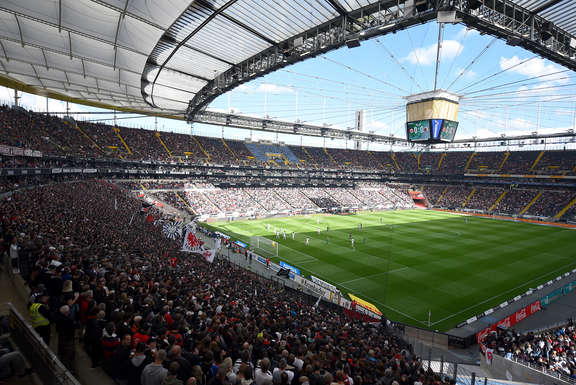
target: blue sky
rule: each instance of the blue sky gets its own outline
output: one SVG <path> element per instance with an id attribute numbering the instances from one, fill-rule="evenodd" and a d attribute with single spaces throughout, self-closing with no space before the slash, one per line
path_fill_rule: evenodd
<path id="1" fill-rule="evenodd" d="M 338 128 L 353 127 L 355 110 L 366 109 L 366 131 L 405 137 L 405 105 L 404 96 L 433 89 L 434 81 L 438 24 L 433 22 L 416 27 L 363 42 L 361 47 L 350 49 L 345 47 L 283 69 L 243 85 L 215 100 L 208 109 L 293 121 L 297 120 L 320 125 L 325 123 Z M 576 103 L 576 77 L 573 72 L 521 48 L 508 46 L 505 42 L 458 25 L 445 25 L 437 88 L 448 90 L 462 95 L 459 117 L 460 124 L 457 137 L 462 138 L 494 136 L 505 132 L 508 136 L 536 131 L 543 133 L 563 131 L 574 128 Z M 192 129 L 184 123 L 158 119 L 158 129 L 218 136 L 222 134 L 222 128 L 197 124 Z M 225 128 L 224 135 L 231 138 L 276 139 L 276 135 Z M 153 118 L 120 120 L 119 124 L 154 129 L 155 123 Z M 26 95 L 22 103 L 39 111 L 45 110 L 45 98 Z M 14 92 L 0 88 L 0 100 L 10 101 Z M 50 100 L 50 110 L 64 110 L 64 103 Z M 298 142 L 300 138 L 281 135 L 277 139 L 290 143 Z M 83 106 L 73 106 L 77 110 L 94 110 Z M 351 146 L 345 143 L 333 143 L 326 145 Z M 312 140 L 313 144 L 324 144 L 319 140 Z"/>

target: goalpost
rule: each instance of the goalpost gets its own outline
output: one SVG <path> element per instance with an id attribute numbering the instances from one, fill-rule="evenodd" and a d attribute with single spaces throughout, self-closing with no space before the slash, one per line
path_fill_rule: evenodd
<path id="1" fill-rule="evenodd" d="M 262 255 L 267 256 L 273 256 L 278 257 L 278 241 L 271 240 L 265 237 L 257 236 L 252 236 L 250 239 L 250 248 L 255 252 Z"/>

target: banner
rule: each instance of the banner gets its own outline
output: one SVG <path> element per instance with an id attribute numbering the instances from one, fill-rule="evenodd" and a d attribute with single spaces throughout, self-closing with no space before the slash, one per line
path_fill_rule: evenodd
<path id="1" fill-rule="evenodd" d="M 564 286 L 563 289 L 564 295 L 568 294 L 574 290 L 575 288 L 576 290 L 576 281 L 572 281 Z"/>
<path id="2" fill-rule="evenodd" d="M 383 314 L 382 313 L 376 306 L 371 303 L 360 298 L 354 295 L 349 293 L 349 296 L 353 302 L 356 302 L 356 304 L 369 310 L 381 316 Z"/>
<path id="3" fill-rule="evenodd" d="M 563 288 L 558 288 L 544 297 L 541 298 L 541 303 L 542 307 L 545 307 L 549 305 L 555 301 L 563 295 Z"/>
<path id="4" fill-rule="evenodd" d="M 189 230 L 188 229 L 184 238 L 183 243 L 181 250 L 181 251 L 188 252 L 192 252 L 199 253 L 204 251 L 202 247 L 201 246 L 200 242 L 197 238 L 194 233 Z"/>
<path id="5" fill-rule="evenodd" d="M 492 331 L 493 331 L 500 327 L 507 329 L 515 325 L 519 322 L 539 311 L 542 310 L 541 303 L 539 299 L 531 304 L 521 309 L 509 316 L 495 323 L 489 327 L 481 331 L 476 334 L 477 343 L 481 346 L 483 352 L 486 352 L 486 348 L 483 344 L 484 337 Z"/>
<path id="6" fill-rule="evenodd" d="M 295 274 L 297 275 L 301 275 L 301 273 L 299 269 L 288 264 L 280 260 L 279 265 L 282 267 L 289 270 Z"/>
<path id="7" fill-rule="evenodd" d="M 312 275 L 311 274 L 310 278 L 313 282 L 325 288 L 334 292 L 339 293 L 339 290 L 333 285 L 316 277 Z"/>
<path id="8" fill-rule="evenodd" d="M 296 283 L 315 292 L 316 293 L 320 294 L 329 301 L 331 298 L 332 292 L 317 284 L 298 275 L 295 275 L 293 279 Z"/>
<path id="9" fill-rule="evenodd" d="M 218 237 L 215 241 L 213 249 L 209 250 L 205 250 L 202 254 L 206 261 L 210 263 L 213 263 L 216 254 L 220 247 L 221 240 Z"/>

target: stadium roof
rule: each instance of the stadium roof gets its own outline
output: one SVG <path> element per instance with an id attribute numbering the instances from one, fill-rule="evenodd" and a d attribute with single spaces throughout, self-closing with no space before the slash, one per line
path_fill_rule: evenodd
<path id="1" fill-rule="evenodd" d="M 389 7 L 406 1 L 349 0 L 116 0 L 0 0 L 0 84 L 51 97 L 120 110 L 183 116 L 189 101 L 219 75 L 267 50 L 304 33 L 371 6 L 387 3 Z M 513 0 L 516 4 L 546 18 L 573 36 L 576 32 L 576 8 L 573 0 Z"/>

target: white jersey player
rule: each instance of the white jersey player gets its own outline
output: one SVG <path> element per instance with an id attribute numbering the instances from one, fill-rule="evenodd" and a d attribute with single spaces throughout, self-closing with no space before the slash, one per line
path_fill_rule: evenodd
<path id="1" fill-rule="evenodd" d="M 305 245 L 308 246 L 309 246 L 309 242 L 310 238 L 308 236 L 305 240 Z"/>
<path id="2" fill-rule="evenodd" d="M 292 235 L 292 240 L 295 240 L 295 232 L 292 232 L 291 237 Z"/>
<path id="3" fill-rule="evenodd" d="M 349 239 L 351 240 L 351 247 L 354 248 L 354 238 Z"/>

